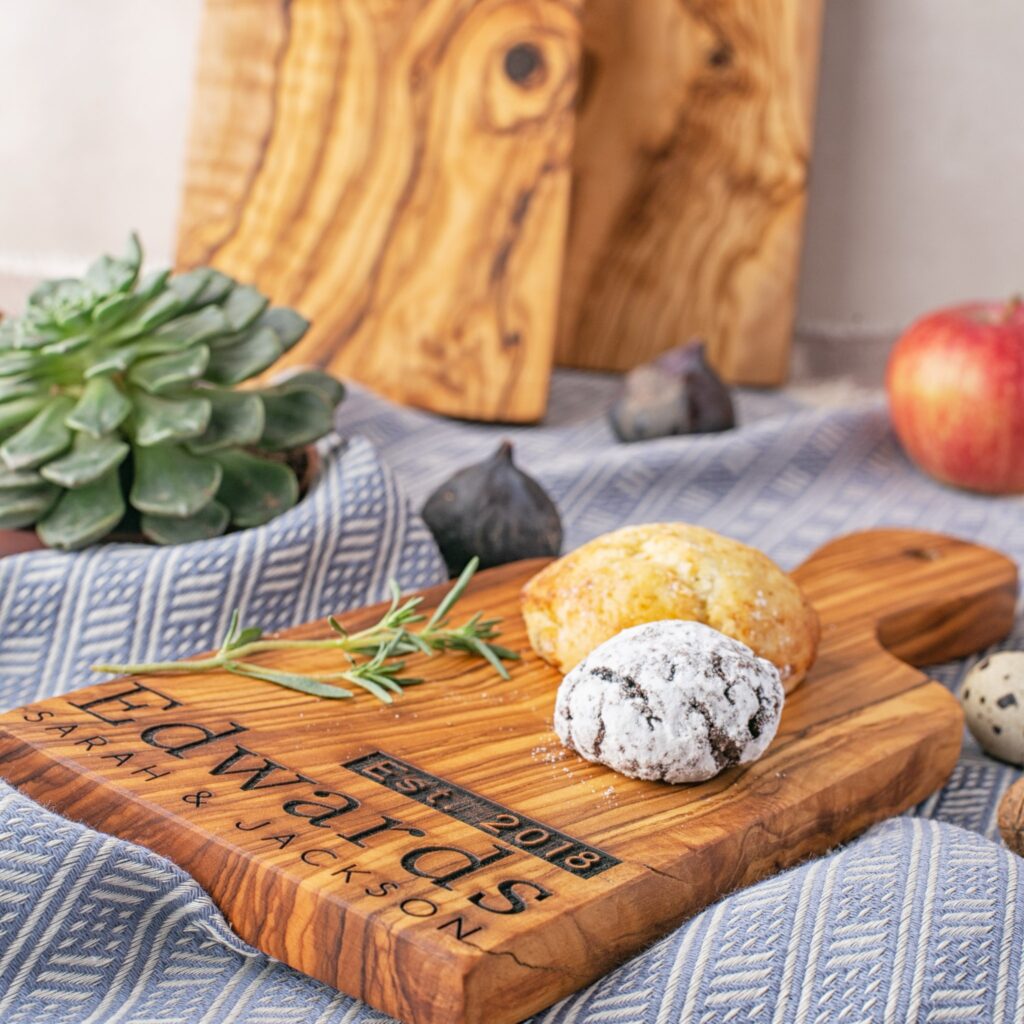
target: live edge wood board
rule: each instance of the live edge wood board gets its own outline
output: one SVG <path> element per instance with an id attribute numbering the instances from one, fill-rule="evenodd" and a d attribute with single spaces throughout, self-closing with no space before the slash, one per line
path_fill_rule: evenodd
<path id="1" fill-rule="evenodd" d="M 697 334 L 706 336 L 714 366 L 732 382 L 761 386 L 783 383 L 788 373 L 809 166 L 822 10 L 822 0 L 587 0 L 582 16 L 583 69 L 573 154 L 573 181 L 556 362 L 601 370 L 626 370 Z"/>
<path id="2" fill-rule="evenodd" d="M 523 1018 L 598 977 L 716 898 L 849 839 L 874 822 L 913 806 L 944 782 L 959 755 L 963 719 L 953 695 L 909 665 L 965 655 L 1000 639 L 1011 627 L 1017 584 L 1016 566 L 998 553 L 941 535 L 891 530 L 854 534 L 825 546 L 795 572 L 823 622 L 821 651 L 810 677 L 788 697 L 779 733 L 762 760 L 696 786 L 674 786 L 628 780 L 564 750 L 549 729 L 558 675 L 530 653 L 518 611 L 518 589 L 541 563 L 521 563 L 480 575 L 464 604 L 504 616 L 507 642 L 524 653 L 507 683 L 476 663 L 446 657 L 423 662 L 424 683 L 389 708 L 366 696 L 338 705 L 226 675 L 117 679 L 0 716 L 0 774 L 52 808 L 104 831 L 142 843 L 177 862 L 208 890 L 241 937 L 292 965 L 412 1024 L 506 1024 Z M 305 653 L 267 663 L 325 670 L 324 656 Z M 352 627 L 370 622 L 373 609 L 345 616 Z M 325 635 L 324 623 L 293 630 L 295 636 Z"/>
<path id="3" fill-rule="evenodd" d="M 404 402 L 451 415 L 488 420 L 533 421 L 544 413 L 552 361 L 598 369 L 626 369 L 698 333 L 707 334 L 712 361 L 734 382 L 779 384 L 786 375 L 807 178 L 822 0 L 278 0 L 205 0 L 178 247 L 179 266 L 213 263 L 304 312 L 314 325 L 285 363 L 321 363 Z"/>
<path id="4" fill-rule="evenodd" d="M 568 197 L 573 117 L 579 59 L 580 0 L 206 0 L 178 250 L 179 265 L 211 262 L 301 310 L 315 325 L 287 361 L 320 362 L 405 402 L 456 416 L 511 421 L 536 420 L 544 411 L 553 349 Z"/>

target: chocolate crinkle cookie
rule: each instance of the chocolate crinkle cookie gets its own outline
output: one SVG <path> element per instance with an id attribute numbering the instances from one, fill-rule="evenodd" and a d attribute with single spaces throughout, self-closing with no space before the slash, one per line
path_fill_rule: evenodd
<path id="1" fill-rule="evenodd" d="M 747 646 L 705 625 L 693 621 L 665 620 L 628 628 L 596 648 L 565 677 L 557 694 L 554 727 L 562 742 L 586 758 L 634 778 L 675 783 L 703 781 L 732 766 L 752 762 L 761 756 L 776 733 L 785 696 L 777 667 L 754 654 Z"/>

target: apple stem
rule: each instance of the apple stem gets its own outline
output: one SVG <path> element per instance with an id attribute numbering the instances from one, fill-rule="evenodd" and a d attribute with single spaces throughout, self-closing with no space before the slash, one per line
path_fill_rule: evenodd
<path id="1" fill-rule="evenodd" d="M 1024 303 L 1024 297 L 1019 293 L 1012 296 L 1006 303 L 1003 308 L 999 317 L 999 323 L 1006 324 L 1010 322 Z"/>

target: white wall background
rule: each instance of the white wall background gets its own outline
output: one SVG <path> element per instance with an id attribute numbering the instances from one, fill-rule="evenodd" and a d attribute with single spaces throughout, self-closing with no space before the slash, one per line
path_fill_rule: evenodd
<path id="1" fill-rule="evenodd" d="M 102 250 L 119 250 L 132 227 L 139 229 L 153 263 L 169 263 L 172 256 L 201 0 L 0 0 L 0 273 L 30 276 L 77 271 Z"/>
<path id="2" fill-rule="evenodd" d="M 934 305 L 975 296 L 1001 296 L 1024 287 L 1024 58 L 1024 2 L 1015 0 L 828 0 L 810 207 L 801 282 L 800 333 L 824 339 L 871 340 L 891 335 L 916 314 Z M 152 263 L 168 263 L 172 252 L 201 0 L 0 0 L 0 302 L 9 301 L 29 277 L 76 270 L 103 248 L 117 247 L 132 226 L 142 231 Z"/>
<path id="3" fill-rule="evenodd" d="M 1007 296 L 1024 288 L 1024 64 L 1024 2 L 1020 0 L 828 0 L 826 12 L 811 190 L 801 281 L 800 324 L 803 331 L 872 336 L 892 332 L 923 311 L 959 299 Z"/>

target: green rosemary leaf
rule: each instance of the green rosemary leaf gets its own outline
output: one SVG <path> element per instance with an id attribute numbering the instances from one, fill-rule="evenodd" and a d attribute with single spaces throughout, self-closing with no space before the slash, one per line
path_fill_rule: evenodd
<path id="1" fill-rule="evenodd" d="M 143 674 L 220 671 L 279 685 L 305 694 L 333 699 L 353 697 L 353 692 L 331 682 L 340 680 L 364 690 L 387 705 L 408 686 L 421 684 L 424 679 L 405 675 L 407 654 L 430 656 L 446 652 L 460 652 L 486 661 L 504 680 L 510 677 L 503 661 L 519 659 L 518 653 L 488 642 L 499 634 L 497 618 L 485 619 L 477 611 L 458 629 L 445 628 L 447 617 L 467 585 L 478 565 L 474 558 L 428 620 L 418 631 L 409 627 L 427 619 L 417 611 L 423 599 L 419 596 L 405 598 L 397 584 L 389 583 L 391 602 L 376 624 L 351 634 L 334 615 L 327 618 L 332 638 L 302 640 L 265 637 L 258 627 L 240 628 L 239 612 L 233 613 L 218 654 L 191 662 L 109 666 L 96 670 L 124 674 Z M 339 671 L 302 675 L 258 665 L 244 659 L 257 654 L 305 649 L 336 653 L 348 662 L 348 667 Z"/>
<path id="2" fill-rule="evenodd" d="M 508 660 L 517 661 L 522 659 L 520 653 L 498 645 L 488 644 L 489 649 L 499 658 L 503 660 Z"/>
<path id="3" fill-rule="evenodd" d="M 223 667 L 236 674 L 275 684 L 310 695 L 334 699 L 344 699 L 353 697 L 352 692 L 343 688 L 331 685 L 315 679 L 296 674 L 279 671 L 243 662 L 227 661 Z"/>
<path id="4" fill-rule="evenodd" d="M 488 645 L 474 638 L 469 641 L 469 645 L 474 650 L 492 666 L 502 678 L 506 680 L 510 678 L 507 670 L 502 662 Z"/>
<path id="5" fill-rule="evenodd" d="M 261 639 L 263 635 L 262 630 L 258 627 L 246 627 L 241 630 L 232 647 L 241 647 L 257 641 Z"/>
<path id="6" fill-rule="evenodd" d="M 393 698 L 390 693 L 376 682 L 371 676 L 364 674 L 357 668 L 347 675 L 345 678 L 352 683 L 361 687 L 372 694 L 385 704 L 389 704 L 393 703 Z"/>
<path id="7" fill-rule="evenodd" d="M 394 679 L 386 675 L 381 675 L 373 674 L 366 677 L 371 679 L 390 692 L 398 694 L 402 693 L 402 686 Z"/>
<path id="8" fill-rule="evenodd" d="M 229 624 L 220 648 L 220 652 L 225 652 L 231 648 L 237 631 L 240 617 L 239 609 L 235 608 L 230 617 Z"/>
<path id="9" fill-rule="evenodd" d="M 409 632 L 406 635 L 406 642 L 412 646 L 416 650 L 428 656 L 434 655 L 435 651 L 422 637 L 415 633 Z"/>
<path id="10" fill-rule="evenodd" d="M 474 556 L 467 564 L 456 582 L 442 600 L 430 618 L 427 624 L 428 629 L 443 622 L 449 611 L 461 597 L 479 565 L 479 558 Z"/>
<path id="11" fill-rule="evenodd" d="M 228 630 L 225 636 L 220 649 L 222 653 L 233 651 L 261 639 L 263 635 L 262 630 L 257 627 L 249 627 L 239 628 L 239 612 L 236 608 L 232 615 Z"/>

